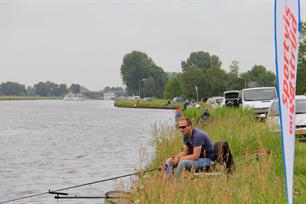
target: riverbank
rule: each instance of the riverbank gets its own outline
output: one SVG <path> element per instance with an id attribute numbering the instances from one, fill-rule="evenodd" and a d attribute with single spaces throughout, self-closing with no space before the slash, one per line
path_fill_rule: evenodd
<path id="1" fill-rule="evenodd" d="M 0 100 L 60 100 L 64 98 L 62 97 L 49 97 L 33 96 L 0 96 Z"/>
<path id="2" fill-rule="evenodd" d="M 117 99 L 114 104 L 116 107 L 133 108 L 148 108 L 167 109 L 174 109 L 178 107 L 183 107 L 183 103 L 170 103 L 168 100 L 164 99 L 151 99 L 147 100 L 139 99 Z"/>
<path id="3" fill-rule="evenodd" d="M 209 134 L 214 142 L 221 140 L 225 140 L 229 143 L 235 162 L 235 172 L 230 175 L 223 174 L 215 177 L 197 178 L 193 178 L 191 173 L 186 172 L 179 181 L 174 179 L 167 182 L 164 181 L 164 176 L 162 172 L 154 172 L 140 177 L 138 186 L 132 192 L 132 201 L 138 203 L 238 203 L 286 203 L 286 190 L 283 166 L 281 138 L 279 134 L 271 132 L 266 123 L 257 121 L 252 111 L 235 108 L 224 107 L 209 110 L 214 119 L 207 123 L 194 123 L 195 127 L 203 130 Z M 156 154 L 147 168 L 159 168 L 167 158 L 181 151 L 183 145 L 180 132 L 172 127 L 165 127 L 158 127 L 154 129 L 154 138 L 152 142 L 155 149 Z M 297 140 L 295 150 L 294 195 L 294 203 L 306 203 L 306 164 L 303 159 L 306 153 L 306 143 L 298 142 Z M 190 117 L 195 121 L 199 113 L 196 109 L 187 109 L 183 115 Z"/>

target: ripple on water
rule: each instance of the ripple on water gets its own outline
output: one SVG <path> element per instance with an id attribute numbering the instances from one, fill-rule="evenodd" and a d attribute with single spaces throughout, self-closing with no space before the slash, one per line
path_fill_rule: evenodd
<path id="1" fill-rule="evenodd" d="M 133 173 L 139 166 L 139 151 L 142 146 L 148 144 L 151 138 L 152 125 L 157 121 L 172 121 L 174 113 L 172 110 L 129 109 L 115 108 L 112 101 L 85 101 L 73 103 L 67 103 L 63 101 L 11 101 L 1 104 L 0 117 L 5 115 L 5 120 L 1 120 L 0 167 L 0 197 L 10 199 L 35 193 L 46 192 L 50 189 L 57 189 L 108 178 Z M 66 192 L 84 195 L 95 195 L 118 188 L 120 180 L 107 182 Z M 52 196 L 48 195 L 23 201 L 26 203 L 39 203 L 52 204 L 56 202 Z M 92 200 L 83 200 L 79 203 L 93 203 Z M 125 177 L 124 182 L 130 179 Z"/>

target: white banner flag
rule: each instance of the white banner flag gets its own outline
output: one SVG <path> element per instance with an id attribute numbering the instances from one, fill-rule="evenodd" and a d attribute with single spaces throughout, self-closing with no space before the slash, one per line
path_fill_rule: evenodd
<path id="1" fill-rule="evenodd" d="M 299 0 L 275 0 L 275 43 L 276 65 L 276 72 L 278 87 L 278 98 L 280 117 L 280 125 L 282 137 L 283 150 L 284 166 L 287 194 L 287 203 L 292 204 L 293 186 L 294 158 L 295 146 L 295 96 L 296 90 L 297 68 L 299 37 L 300 14 L 299 11 Z"/>

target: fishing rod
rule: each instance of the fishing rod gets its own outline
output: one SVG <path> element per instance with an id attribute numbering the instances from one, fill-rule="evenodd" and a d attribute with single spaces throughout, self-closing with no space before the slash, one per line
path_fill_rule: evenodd
<path id="1" fill-rule="evenodd" d="M 271 150 L 267 150 L 264 152 L 263 153 L 259 152 L 254 152 L 249 155 L 246 155 L 242 156 L 239 158 L 235 160 L 235 166 L 239 166 L 248 162 L 254 159 L 256 159 L 258 161 L 260 157 L 272 154 L 277 154 L 281 153 L 281 149 L 280 151 L 277 147 L 277 149 Z"/>
<path id="2" fill-rule="evenodd" d="M 102 196 L 56 196 L 53 198 L 58 199 L 121 199 L 126 197 L 118 197 Z"/>
<path id="3" fill-rule="evenodd" d="M 107 195 L 105 196 L 95 196 L 91 197 L 87 196 L 68 196 L 67 197 L 68 193 L 59 192 L 62 191 L 71 189 L 85 186 L 104 182 L 135 175 L 142 173 L 140 172 L 146 173 L 158 170 L 158 171 L 162 171 L 161 170 L 160 166 L 159 168 L 156 168 L 137 172 L 119 176 L 87 183 L 77 185 L 63 188 L 55 190 L 49 190 L 49 191 L 31 195 L 17 198 L 0 202 L 0 204 L 2 204 L 20 200 L 24 200 L 23 199 L 36 197 L 47 194 L 53 194 L 57 195 L 53 198 L 60 199 L 76 199 L 76 198 L 80 199 L 101 198 L 123 198 L 121 197 L 112 197 Z M 250 161 L 254 159 L 259 159 L 259 157 L 264 156 L 256 153 L 255 153 L 253 154 L 255 155 L 249 156 L 245 155 L 235 160 L 236 166 L 239 166 Z M 270 152 L 277 153 L 275 154 L 280 153 L 279 149 L 278 151 L 272 151 Z"/>
<path id="4" fill-rule="evenodd" d="M 59 192 L 62 191 L 71 189 L 85 186 L 95 184 L 113 180 L 117 179 L 131 176 L 140 174 L 141 173 L 146 173 L 158 170 L 159 171 L 161 170 L 160 166 L 159 168 L 155 168 L 141 171 L 124 175 L 114 177 L 106 179 L 86 183 L 68 187 L 63 188 L 55 190 L 49 190 L 49 191 L 31 195 L 8 200 L 4 201 L 0 201 L 0 204 L 2 204 L 20 200 L 24 200 L 23 199 L 36 197 L 47 194 L 56 194 L 55 198 L 63 198 L 63 197 L 59 195 L 68 195 L 68 193 Z M 109 198 L 114 198 L 112 197 L 107 197 Z M 108 196 L 104 196 L 106 197 Z"/>
<path id="5" fill-rule="evenodd" d="M 107 192 L 105 196 L 76 196 L 78 195 L 72 196 L 66 196 L 69 194 L 65 194 L 65 197 L 60 195 L 64 195 L 64 193 L 58 191 L 60 191 L 67 190 L 73 188 L 75 188 L 100 182 L 106 181 L 133 175 L 137 174 L 138 173 L 134 173 L 132 174 L 128 174 L 123 176 L 115 177 L 98 181 L 92 182 L 74 186 L 69 187 L 60 189 L 54 191 L 50 191 L 51 194 L 58 194 L 53 198 L 58 199 L 126 199 L 129 197 L 123 197 L 122 194 L 127 194 L 123 192 L 119 192 L 121 195 L 121 196 L 109 196 Z M 259 160 L 259 157 L 265 156 L 266 154 L 265 152 L 264 154 L 260 153 L 254 152 L 253 155 L 245 155 L 240 158 L 236 160 L 236 166 L 239 166 L 250 161 L 254 159 Z M 218 174 L 214 173 L 207 173 L 208 176 L 214 176 L 222 174 L 220 173 Z M 157 169 L 153 169 L 143 172 L 145 173 L 146 172 L 158 170 L 159 170 L 160 172 L 161 168 L 155 168 Z M 270 149 L 268 154 L 272 153 Z M 278 153 L 278 151 L 275 152 Z"/>
<path id="6" fill-rule="evenodd" d="M 129 193 L 122 191 L 118 191 L 114 190 L 116 191 L 110 191 L 105 193 L 105 196 L 76 196 L 78 195 L 72 196 L 67 196 L 68 195 L 67 193 L 55 192 L 49 192 L 52 194 L 58 194 L 53 198 L 58 199 L 128 199 L 129 197 L 128 198 Z M 120 195 L 121 196 L 110 196 L 110 194 L 116 194 L 116 193 Z M 65 196 L 61 196 L 61 195 L 65 195 Z"/>

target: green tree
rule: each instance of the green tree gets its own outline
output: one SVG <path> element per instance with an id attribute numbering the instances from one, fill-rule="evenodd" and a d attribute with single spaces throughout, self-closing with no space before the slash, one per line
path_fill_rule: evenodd
<path id="1" fill-rule="evenodd" d="M 240 67 L 239 66 L 239 62 L 236 60 L 235 59 L 229 67 L 230 70 L 228 74 L 227 75 L 228 80 L 227 81 L 226 90 L 239 90 L 243 88 L 244 88 L 244 80 L 239 77 L 239 71 Z"/>
<path id="2" fill-rule="evenodd" d="M 306 93 L 306 22 L 303 22 L 302 24 L 302 28 L 300 34 L 299 51 L 298 63 L 297 68 L 298 66 L 297 75 L 296 94 L 298 95 Z"/>
<path id="3" fill-rule="evenodd" d="M 67 85 L 65 84 L 60 84 L 58 88 L 59 90 L 59 96 L 63 96 L 64 95 L 68 92 L 67 87 Z"/>
<path id="4" fill-rule="evenodd" d="M 167 81 L 164 91 L 164 98 L 169 99 L 171 99 L 175 97 L 182 96 L 183 94 L 183 82 L 180 74 L 178 74 L 174 76 Z"/>
<path id="5" fill-rule="evenodd" d="M 75 84 L 73 82 L 69 88 L 69 92 L 70 90 L 71 92 L 76 94 L 80 93 L 81 87 L 79 84 Z"/>
<path id="6" fill-rule="evenodd" d="M 232 61 L 232 63 L 229 68 L 230 68 L 229 74 L 232 75 L 236 77 L 238 77 L 239 73 L 239 68 L 240 70 L 239 66 L 239 62 L 237 60 L 233 60 L 235 61 Z"/>
<path id="7" fill-rule="evenodd" d="M 112 89 L 108 86 L 106 86 L 103 90 L 104 93 L 110 92 L 111 90 Z"/>
<path id="8" fill-rule="evenodd" d="M 36 94 L 36 88 L 34 87 L 28 86 L 26 90 L 26 95 L 29 96 L 35 96 Z"/>
<path id="9" fill-rule="evenodd" d="M 219 59 L 219 57 L 215 55 L 211 55 L 207 52 L 199 51 L 197 52 L 192 52 L 185 62 L 184 60 L 181 62 L 182 70 L 185 71 L 191 67 L 197 67 L 202 70 L 206 70 L 210 68 L 220 68 L 222 63 Z"/>
<path id="10" fill-rule="evenodd" d="M 121 66 L 121 73 L 122 79 L 124 84 L 126 84 L 127 90 L 129 95 L 138 95 L 139 83 L 140 80 L 147 78 L 150 76 L 150 67 L 154 66 L 154 62 L 145 53 L 137 51 L 134 51 L 130 53 L 125 55 L 123 59 L 123 63 Z"/>
<path id="11" fill-rule="evenodd" d="M 165 73 L 162 69 L 163 68 L 156 66 L 152 66 L 150 72 L 150 77 L 144 79 L 140 81 L 141 89 L 141 97 L 153 97 L 162 98 L 165 85 L 168 79 L 167 75 Z"/>
<path id="12" fill-rule="evenodd" d="M 26 91 L 25 86 L 20 84 L 16 82 L 12 82 L 8 81 L 9 82 L 2 83 L 0 86 L 0 94 L 3 95 L 12 96 L 10 95 L 21 96 L 26 95 Z"/>
<path id="13" fill-rule="evenodd" d="M 105 93 L 113 91 L 123 91 L 125 90 L 121 87 L 112 87 L 106 86 L 103 90 L 104 94 Z"/>
<path id="14" fill-rule="evenodd" d="M 148 55 L 142 52 L 134 51 L 125 55 L 123 59 L 123 63 L 121 66 L 121 72 L 123 83 L 126 84 L 127 90 L 129 95 L 133 94 L 138 95 L 140 86 L 142 84 L 141 89 L 143 90 L 141 93 L 142 96 L 149 96 L 162 97 L 164 87 L 167 80 L 167 76 L 161 67 L 158 67 Z"/>
<path id="15" fill-rule="evenodd" d="M 123 91 L 125 90 L 121 87 L 111 87 L 111 89 L 109 90 L 114 91 Z"/>
<path id="16" fill-rule="evenodd" d="M 245 73 L 241 74 L 241 78 L 246 82 L 247 87 L 252 87 L 257 86 L 255 87 L 271 86 L 275 86 L 275 78 L 276 80 L 275 74 L 270 71 L 267 71 L 265 67 L 261 65 L 254 65 L 253 68 Z"/>
<path id="17" fill-rule="evenodd" d="M 202 92 L 205 91 L 201 88 L 202 86 L 202 82 L 205 81 L 204 74 L 202 70 L 195 66 L 190 66 L 186 71 L 182 73 L 183 91 L 184 96 L 185 96 L 190 99 L 196 99 L 196 88 L 194 87 L 198 86 L 199 99 L 204 93 Z"/>
<path id="18" fill-rule="evenodd" d="M 50 87 L 49 95 L 52 96 L 62 96 L 66 94 L 67 92 L 67 88 L 66 84 L 60 84 L 60 85 L 53 83 L 52 83 L 49 85 Z"/>
<path id="19" fill-rule="evenodd" d="M 50 91 L 51 90 L 47 87 L 46 83 L 42 82 L 38 82 L 40 83 L 34 84 L 34 87 L 36 91 L 36 95 L 43 96 L 48 96 L 48 95 Z"/>
<path id="20" fill-rule="evenodd" d="M 207 70 L 204 75 L 204 79 L 201 84 L 201 88 L 203 89 L 203 93 L 202 97 L 219 96 L 223 96 L 224 91 L 226 90 L 227 79 L 227 74 L 224 69 L 218 68 L 214 68 L 216 69 L 211 69 Z"/>
<path id="21" fill-rule="evenodd" d="M 66 84 L 61 84 L 59 85 L 49 81 L 45 81 L 47 82 L 40 82 L 34 85 L 32 92 L 33 90 L 35 91 L 35 95 L 44 96 L 62 96 L 67 93 L 67 88 Z"/>

